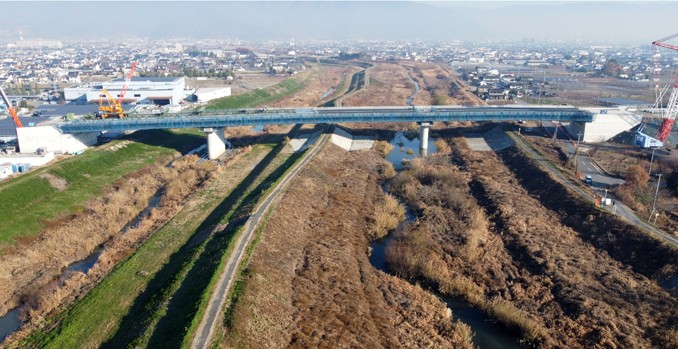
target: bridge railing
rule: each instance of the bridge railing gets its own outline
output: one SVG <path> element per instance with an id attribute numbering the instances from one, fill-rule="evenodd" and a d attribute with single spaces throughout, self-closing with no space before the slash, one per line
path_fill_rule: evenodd
<path id="1" fill-rule="evenodd" d="M 510 108 L 476 107 L 478 108 L 416 109 L 383 110 L 376 108 L 374 112 L 367 109 L 339 109 L 335 110 L 303 109 L 285 109 L 274 112 L 218 114 L 205 114 L 199 115 L 183 114 L 167 116 L 142 117 L 119 119 L 91 120 L 78 120 L 58 125 L 62 132 L 68 133 L 131 130 L 177 128 L 206 128 L 265 125 L 270 124 L 295 124 L 299 123 L 314 124 L 324 123 L 397 122 L 501 121 L 522 120 L 549 120 L 592 122 L 592 113 L 574 108 Z"/>

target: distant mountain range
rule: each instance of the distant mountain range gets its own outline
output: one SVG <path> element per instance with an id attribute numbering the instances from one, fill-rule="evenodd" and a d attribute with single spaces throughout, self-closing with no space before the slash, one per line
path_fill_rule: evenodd
<path id="1" fill-rule="evenodd" d="M 51 2 L 0 2 L 4 18 L 0 24 L 0 35 L 6 40 L 16 40 L 20 29 L 25 38 L 45 38 L 65 40 L 81 39 L 174 38 L 211 38 L 253 40 L 307 39 L 424 40 L 497 40 L 544 39 L 634 43 L 643 43 L 672 34 L 678 30 L 674 24 L 678 6 L 677 2 L 512 2 L 490 3 L 438 2 L 351 2 L 309 1 L 171 2 L 152 1 L 148 2 Z"/>

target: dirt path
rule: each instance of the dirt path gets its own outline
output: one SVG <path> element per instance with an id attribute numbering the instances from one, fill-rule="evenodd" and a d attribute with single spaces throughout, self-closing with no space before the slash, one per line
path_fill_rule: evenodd
<path id="1" fill-rule="evenodd" d="M 214 289 L 200 325 L 197 330 L 191 348 L 205 348 L 209 347 L 216 326 L 220 317 L 220 310 L 224 308 L 228 292 L 239 269 L 238 267 L 242 259 L 246 248 L 250 243 L 252 236 L 265 212 L 278 200 L 280 195 L 294 176 L 314 157 L 327 141 L 328 137 L 324 135 L 319 141 L 318 145 L 312 148 L 298 164 L 289 172 L 285 176 L 274 190 L 270 193 L 253 213 L 245 224 L 241 234 L 221 276 Z"/>

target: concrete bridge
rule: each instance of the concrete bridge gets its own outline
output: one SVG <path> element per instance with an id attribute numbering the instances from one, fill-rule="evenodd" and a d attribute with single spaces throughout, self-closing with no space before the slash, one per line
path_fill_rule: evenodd
<path id="1" fill-rule="evenodd" d="M 178 114 L 167 116 L 143 117 L 132 117 L 123 119 L 79 120 L 63 123 L 55 126 L 63 133 L 74 134 L 113 131 L 183 128 L 200 128 L 207 134 L 208 151 L 210 158 L 216 158 L 225 152 L 224 128 L 240 126 L 253 126 L 275 124 L 313 124 L 405 122 L 417 122 L 420 126 L 420 137 L 422 146 L 427 147 L 428 131 L 434 122 L 469 121 L 504 121 L 527 120 L 549 121 L 553 120 L 575 122 L 591 122 L 593 117 L 590 112 L 569 106 L 481 106 L 473 107 L 451 106 L 383 107 L 310 108 L 249 109 Z"/>

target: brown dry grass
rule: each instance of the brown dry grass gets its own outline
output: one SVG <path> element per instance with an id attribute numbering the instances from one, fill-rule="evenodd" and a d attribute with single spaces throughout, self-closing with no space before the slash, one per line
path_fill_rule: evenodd
<path id="1" fill-rule="evenodd" d="M 343 100 L 343 106 L 403 106 L 407 105 L 407 97 L 414 93 L 414 87 L 408 79 L 406 70 L 400 65 L 387 63 L 379 63 L 367 69 L 367 76 L 369 82 L 367 87 L 348 97 Z"/>
<path id="2" fill-rule="evenodd" d="M 447 347 L 470 348 L 470 328 L 451 321 L 449 312 L 441 302 L 420 288 L 375 270 L 369 263 L 368 254 L 370 235 L 367 227 L 374 208 L 384 198 L 378 183 L 377 166 L 383 161 L 376 152 L 348 153 L 330 144 L 305 168 L 300 172 L 268 223 L 263 238 L 253 255 L 244 292 L 236 305 L 233 324 L 224 347 L 412 347 Z"/>
<path id="3" fill-rule="evenodd" d="M 406 69 L 410 71 L 411 76 L 419 83 L 421 89 L 414 99 L 414 105 L 480 105 L 485 104 L 483 101 L 469 91 L 463 83 L 449 67 L 433 63 L 421 63 L 407 62 L 402 64 Z"/>
<path id="4" fill-rule="evenodd" d="M 526 340 L 543 347 L 669 347 L 678 320 L 675 313 L 676 301 L 652 281 L 634 272 L 604 251 L 594 248 L 576 231 L 564 225 L 557 214 L 545 208 L 540 201 L 521 188 L 521 183 L 506 166 L 501 159 L 492 153 L 473 153 L 461 139 L 454 142 L 453 160 L 458 167 L 449 162 L 448 157 L 429 156 L 426 160 L 412 161 L 409 168 L 394 179 L 391 188 L 417 212 L 418 220 L 408 229 L 403 230 L 388 250 L 387 255 L 391 267 L 405 277 L 425 280 L 438 287 L 441 292 L 463 297 L 509 327 L 520 329 Z M 482 203 L 491 221 L 483 215 L 472 218 L 477 202 Z M 520 174 L 527 180 L 541 174 L 530 167 Z M 522 158 L 511 162 L 517 166 L 530 160 Z M 469 227 L 477 226 L 478 232 L 469 233 Z M 550 189 L 550 195 L 563 195 Z"/>
<path id="5" fill-rule="evenodd" d="M 592 248 L 586 235 L 563 224 L 558 214 L 545 208 L 538 200 L 517 184 L 545 187 L 543 173 L 525 165 L 534 166 L 515 149 L 509 149 L 500 153 L 502 158 L 484 153 L 480 156 L 469 151 L 462 145 L 458 143 L 460 151 L 471 173 L 478 178 L 478 188 L 475 194 L 481 200 L 486 200 L 490 209 L 496 215 L 495 224 L 500 228 L 505 246 L 515 256 L 517 265 L 530 271 L 534 278 L 534 284 L 528 287 L 546 286 L 552 298 L 548 304 L 555 312 L 535 312 L 530 300 L 517 298 L 504 298 L 521 311 L 539 319 L 545 326 L 545 335 L 550 345 L 567 346 L 658 347 L 663 347 L 668 344 L 663 338 L 674 328 L 677 319 L 674 310 L 677 305 L 676 301 L 652 281 L 632 271 L 628 267 L 610 256 L 612 244 L 604 250 Z M 564 198 L 563 194 L 549 188 L 548 195 Z M 633 265 L 638 271 L 643 268 L 636 263 L 652 263 L 640 260 Z M 512 172 L 520 168 L 520 182 Z M 510 164 L 511 170 L 506 166 L 503 162 Z M 609 240 L 611 231 L 606 235 Z"/>
<path id="6" fill-rule="evenodd" d="M 374 212 L 371 223 L 369 227 L 369 232 L 373 239 L 377 239 L 382 238 L 397 227 L 405 218 L 405 208 L 398 201 L 398 200 L 391 195 L 385 195 L 382 200 L 383 201 L 377 203 Z"/>
<path id="7" fill-rule="evenodd" d="M 43 316 L 59 306 L 64 298 L 70 297 L 107 273 L 116 263 L 125 258 L 148 236 L 154 227 L 171 218 L 180 208 L 182 200 L 212 176 L 215 166 L 211 163 L 197 163 L 198 157 L 194 155 L 180 158 L 174 161 L 170 168 L 161 163 L 147 167 L 120 179 L 99 197 L 88 202 L 85 210 L 69 218 L 51 224 L 41 233 L 40 237 L 0 258 L 0 290 L 0 301 L 4 310 L 15 307 L 21 299 L 28 304 L 31 321 L 39 321 Z M 106 247 L 95 266 L 86 276 L 67 274 L 65 279 L 56 279 L 69 264 L 84 258 L 105 242 Z M 138 226 L 127 230 L 124 235 L 120 233 L 124 226 L 138 215 L 157 192 L 161 197 L 159 206 L 151 210 Z"/>
<path id="8" fill-rule="evenodd" d="M 64 178 L 60 177 L 48 172 L 45 172 L 40 175 L 40 177 L 47 180 L 52 187 L 59 191 L 61 191 L 65 190 L 68 186 L 68 182 Z"/>
<path id="9" fill-rule="evenodd" d="M 337 89 L 346 75 L 350 76 L 356 71 L 356 67 L 345 66 L 317 65 L 312 68 L 313 70 L 304 81 L 305 86 L 302 90 L 291 96 L 282 99 L 271 105 L 273 107 L 310 107 L 317 106 L 321 100 L 326 100 L 321 97 L 331 88 Z"/>

